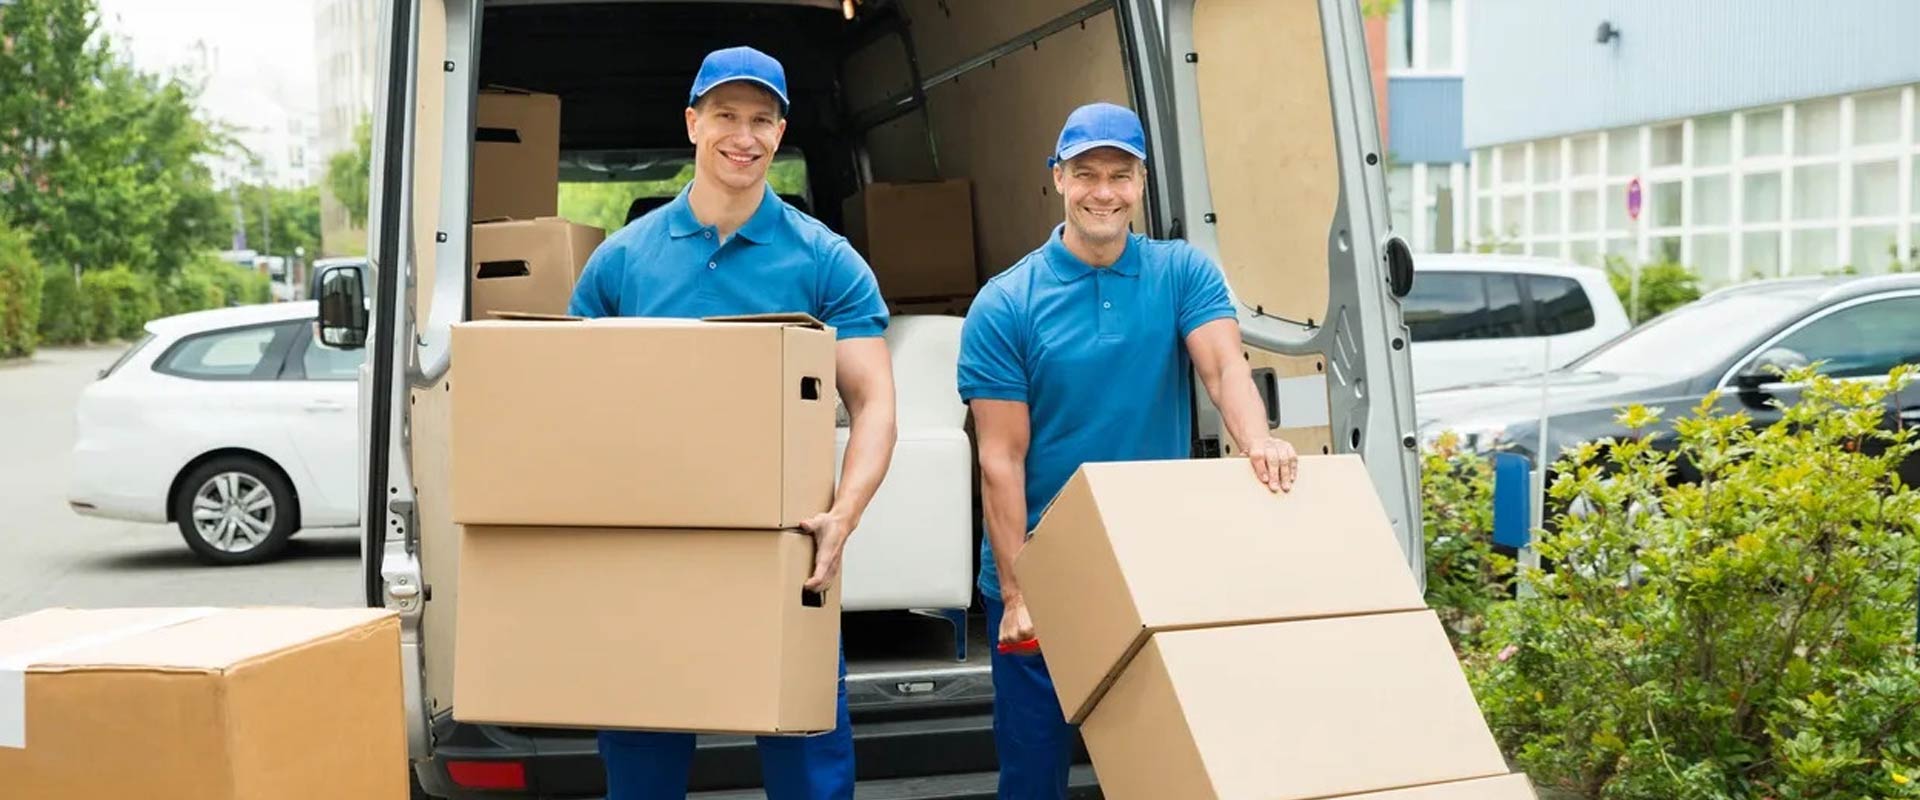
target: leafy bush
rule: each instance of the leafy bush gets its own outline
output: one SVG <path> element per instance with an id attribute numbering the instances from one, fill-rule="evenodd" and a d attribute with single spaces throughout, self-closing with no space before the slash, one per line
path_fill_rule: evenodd
<path id="1" fill-rule="evenodd" d="M 146 322 L 160 316 L 159 294 L 152 277 L 121 267 L 83 273 L 80 284 L 80 294 L 90 313 L 91 326 L 87 333 L 90 341 L 103 341 L 138 338 Z"/>
<path id="2" fill-rule="evenodd" d="M 61 345 L 83 343 L 87 341 L 93 326 L 89 305 L 82 302 L 79 285 L 70 270 L 47 267 L 44 274 L 41 318 L 39 324 L 40 337 L 43 343 Z"/>
<path id="3" fill-rule="evenodd" d="M 1556 571 L 1522 570 L 1537 596 L 1496 605 L 1467 664 L 1485 712 L 1504 748 L 1538 781 L 1590 799 L 1647 800 L 1920 797 L 1920 668 L 1915 659 L 1915 583 L 1920 574 L 1920 493 L 1900 482 L 1898 466 L 1919 449 L 1913 431 L 1884 431 L 1886 400 L 1909 378 L 1903 367 L 1889 384 L 1833 381 L 1803 370 L 1789 377 L 1808 386 L 1778 422 L 1760 429 L 1743 413 L 1716 413 L 1712 396 L 1674 424 L 1670 447 L 1654 447 L 1659 411 L 1635 407 L 1620 416 L 1635 437 L 1570 450 L 1550 491 L 1555 502 L 1588 511 L 1559 514 L 1537 546 Z M 1681 460 L 1701 477 L 1684 485 L 1672 479 Z"/>
<path id="4" fill-rule="evenodd" d="M 1457 433 L 1443 434 L 1422 456 L 1421 482 L 1427 580 L 1425 598 L 1441 619 L 1457 649 L 1469 648 L 1484 627 L 1484 618 L 1494 603 L 1510 596 L 1509 586 L 1513 560 L 1497 555 L 1492 548 L 1492 465 L 1485 457 L 1463 450 Z"/>
<path id="5" fill-rule="evenodd" d="M 1700 277 L 1684 265 L 1665 261 L 1644 266 L 1639 269 L 1637 309 L 1634 296 L 1632 266 L 1618 257 L 1608 257 L 1607 270 L 1610 284 L 1632 321 L 1643 322 L 1701 297 Z"/>
<path id="6" fill-rule="evenodd" d="M 227 296 L 224 277 L 216 270 L 233 268 L 224 265 L 195 261 L 187 264 L 159 287 L 159 298 L 162 317 L 199 310 L 227 306 Z"/>
<path id="7" fill-rule="evenodd" d="M 33 256 L 26 236 L 0 223 L 0 358 L 30 355 L 36 346 L 41 307 L 42 287 L 41 269 Z"/>

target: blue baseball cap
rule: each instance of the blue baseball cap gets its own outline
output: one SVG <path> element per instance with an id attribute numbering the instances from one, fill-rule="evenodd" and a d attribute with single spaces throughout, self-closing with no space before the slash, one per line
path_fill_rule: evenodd
<path id="1" fill-rule="evenodd" d="M 689 107 L 715 87 L 729 82 L 744 81 L 756 84 L 772 93 L 778 100 L 782 114 L 786 113 L 789 105 L 786 79 L 783 68 L 779 61 L 754 48 L 742 46 L 713 51 L 705 57 L 696 75 L 689 99 Z"/>
<path id="2" fill-rule="evenodd" d="M 1049 160 L 1049 167 L 1056 166 L 1090 150 L 1102 147 L 1114 147 L 1144 161 L 1146 157 L 1146 137 L 1141 121 L 1131 109 L 1110 103 L 1093 103 L 1074 110 L 1069 116 L 1062 130 L 1054 153 Z"/>

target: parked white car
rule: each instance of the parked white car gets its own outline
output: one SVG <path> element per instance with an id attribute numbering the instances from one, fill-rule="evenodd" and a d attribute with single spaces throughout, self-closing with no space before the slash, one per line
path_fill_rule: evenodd
<path id="1" fill-rule="evenodd" d="M 1566 366 L 1631 328 L 1625 309 L 1611 288 L 1604 271 L 1559 260 L 1524 256 L 1481 254 L 1429 254 L 1416 256 L 1413 288 L 1401 303 L 1412 342 L 1410 354 L 1416 392 L 1523 377 Z"/>
<path id="2" fill-rule="evenodd" d="M 318 345 L 312 337 L 318 304 L 311 301 L 228 308 L 180 315 L 149 322 L 145 336 L 83 391 L 78 404 L 69 503 L 80 514 L 145 522 L 174 522 L 196 556 L 215 565 L 252 563 L 274 558 L 301 527 L 349 526 L 359 523 L 357 476 L 357 377 L 366 350 L 335 350 Z"/>

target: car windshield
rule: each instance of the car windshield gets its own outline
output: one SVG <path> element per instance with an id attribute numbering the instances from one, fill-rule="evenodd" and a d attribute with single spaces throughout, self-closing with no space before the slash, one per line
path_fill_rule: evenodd
<path id="1" fill-rule="evenodd" d="M 1697 374 L 1722 363 L 1751 347 L 1760 336 L 1784 323 L 1788 317 L 1806 306 L 1806 298 L 1798 293 L 1741 293 L 1703 300 L 1675 310 L 1621 336 L 1568 368 L 1575 371 L 1684 376 Z"/>

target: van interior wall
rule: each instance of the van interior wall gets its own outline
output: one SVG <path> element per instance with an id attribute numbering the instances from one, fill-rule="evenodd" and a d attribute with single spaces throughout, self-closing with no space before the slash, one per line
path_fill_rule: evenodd
<path id="1" fill-rule="evenodd" d="M 1079 105 L 1099 101 L 1133 105 L 1114 12 L 1108 10 L 929 91 L 926 107 L 869 131 L 864 140 L 874 181 L 968 178 L 973 182 L 977 258 L 982 278 L 999 273 L 1041 244 L 1062 218 L 1062 201 L 1055 191 L 1047 160 L 1066 116 Z M 900 10 L 907 18 L 922 75 L 933 75 L 1078 8 L 1084 0 L 995 0 L 962 4 L 932 0 L 901 0 Z M 853 108 L 862 108 L 910 85 L 903 48 L 896 38 L 882 38 L 848 59 L 845 75 L 846 94 Z M 1135 229 L 1144 232 L 1144 210 L 1136 214 Z"/>

